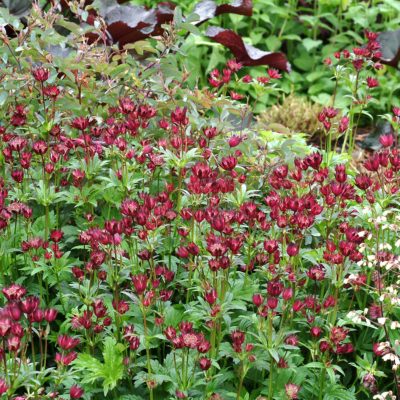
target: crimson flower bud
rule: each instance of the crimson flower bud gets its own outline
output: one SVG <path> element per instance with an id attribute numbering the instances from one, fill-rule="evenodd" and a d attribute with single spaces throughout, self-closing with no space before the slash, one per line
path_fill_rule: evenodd
<path id="1" fill-rule="evenodd" d="M 278 303 L 278 298 L 274 297 L 269 297 L 267 300 L 267 304 L 269 308 L 273 310 L 274 309 L 277 307 Z"/>
<path id="2" fill-rule="evenodd" d="M 78 399 L 82 398 L 83 394 L 84 394 L 84 390 L 80 387 L 76 385 L 72 385 L 70 389 L 70 395 L 71 399 Z"/>
<path id="3" fill-rule="evenodd" d="M 25 333 L 24 329 L 20 323 L 13 323 L 11 327 L 11 329 L 10 333 L 15 336 L 18 336 L 19 338 L 23 338 L 25 334 Z"/>
<path id="4" fill-rule="evenodd" d="M 215 303 L 217 299 L 217 292 L 214 288 L 209 291 L 205 293 L 204 297 L 207 302 L 211 305 Z"/>
<path id="5" fill-rule="evenodd" d="M 296 256 L 299 252 L 299 246 L 294 243 L 290 243 L 287 247 L 287 254 L 291 257 Z"/>
<path id="6" fill-rule="evenodd" d="M 270 254 L 275 253 L 278 249 L 278 242 L 275 240 L 268 240 L 264 241 L 264 249 Z"/>
<path id="7" fill-rule="evenodd" d="M 4 379 L 0 379 L 0 395 L 1 395 L 7 392 L 8 388 L 8 387 L 5 380 Z"/>
<path id="8" fill-rule="evenodd" d="M 242 352 L 242 346 L 245 340 L 245 336 L 244 332 L 237 330 L 236 330 L 231 333 L 232 345 L 233 348 L 235 352 L 240 353 Z"/>
<path id="9" fill-rule="evenodd" d="M 345 116 L 343 117 L 342 117 L 339 123 L 338 129 L 339 133 L 344 133 L 348 128 L 350 120 L 349 117 Z"/>
<path id="10" fill-rule="evenodd" d="M 164 331 L 164 334 L 168 340 L 172 340 L 172 339 L 176 338 L 176 331 L 172 326 L 168 326 Z"/>
<path id="11" fill-rule="evenodd" d="M 312 337 L 317 338 L 321 335 L 322 331 L 322 329 L 320 327 L 314 326 L 310 329 L 310 333 Z"/>
<path id="12" fill-rule="evenodd" d="M 242 139 L 240 136 L 234 135 L 229 138 L 228 143 L 230 147 L 235 147 L 239 145 L 241 143 Z"/>
<path id="13" fill-rule="evenodd" d="M 32 74 L 35 80 L 36 80 L 39 82 L 44 82 L 48 80 L 49 78 L 49 70 L 46 69 L 42 67 L 39 67 L 32 70 Z"/>
<path id="14" fill-rule="evenodd" d="M 285 340 L 285 342 L 287 345 L 296 346 L 298 345 L 299 341 L 298 337 L 295 335 L 292 335 L 288 336 Z"/>
<path id="15" fill-rule="evenodd" d="M 21 312 L 20 308 L 17 303 L 10 303 L 7 307 L 6 309 L 8 313 L 8 314 L 14 321 L 18 321 L 21 317 L 22 312 Z"/>
<path id="16" fill-rule="evenodd" d="M 258 293 L 256 294 L 254 294 L 252 298 L 253 304 L 258 307 L 261 306 L 264 300 L 262 295 Z"/>
<path id="17" fill-rule="evenodd" d="M 132 281 L 136 292 L 139 295 L 143 294 L 146 289 L 147 285 L 148 278 L 147 277 L 145 274 L 139 274 L 135 275 L 132 275 L 131 278 Z"/>
<path id="18" fill-rule="evenodd" d="M 245 348 L 246 352 L 251 352 L 254 348 L 254 344 L 250 343 L 246 344 Z"/>
<path id="19" fill-rule="evenodd" d="M 200 367 L 203 371 L 207 371 L 211 366 L 211 360 L 205 357 L 201 357 L 203 358 L 200 358 L 199 363 Z"/>
<path id="20" fill-rule="evenodd" d="M 392 146 L 394 142 L 394 138 L 392 134 L 388 134 L 386 135 L 382 135 L 379 137 L 379 141 L 382 146 L 385 147 L 390 147 Z"/>
<path id="21" fill-rule="evenodd" d="M 12 336 L 7 339 L 7 346 L 9 351 L 12 352 L 16 352 L 18 351 L 20 347 L 21 339 L 17 336 Z"/>
<path id="22" fill-rule="evenodd" d="M 140 345 L 140 340 L 138 336 L 134 336 L 129 339 L 129 345 L 130 349 L 134 351 L 138 349 Z"/>
<path id="23" fill-rule="evenodd" d="M 57 339 L 57 344 L 64 350 L 70 350 L 74 348 L 80 343 L 80 339 L 78 338 L 74 338 L 67 335 L 59 335 Z"/>
<path id="24" fill-rule="evenodd" d="M 177 390 L 176 390 L 175 394 L 178 399 L 186 399 L 187 397 L 185 393 L 181 391 Z"/>
<path id="25" fill-rule="evenodd" d="M 286 288 L 285 288 L 282 293 L 282 298 L 286 301 L 290 300 L 293 296 L 293 289 L 290 287 Z"/>
<path id="26" fill-rule="evenodd" d="M 30 314 L 34 312 L 38 307 L 40 302 L 40 300 L 38 297 L 34 296 L 28 296 L 26 299 L 21 302 L 21 310 L 26 314 Z"/>
<path id="27" fill-rule="evenodd" d="M 233 156 L 228 156 L 223 158 L 222 159 L 220 165 L 224 170 L 231 171 L 236 167 L 237 163 L 237 159 Z"/>
<path id="28" fill-rule="evenodd" d="M 319 347 L 320 351 L 323 352 L 327 352 L 325 351 L 329 350 L 330 346 L 328 342 L 324 340 L 320 342 Z"/>
<path id="29" fill-rule="evenodd" d="M 44 311 L 38 308 L 32 314 L 32 321 L 35 322 L 39 323 L 43 321 L 44 317 Z"/>
<path id="30" fill-rule="evenodd" d="M 207 353 L 211 347 L 211 343 L 205 340 L 204 340 L 197 346 L 197 350 L 201 353 Z"/>

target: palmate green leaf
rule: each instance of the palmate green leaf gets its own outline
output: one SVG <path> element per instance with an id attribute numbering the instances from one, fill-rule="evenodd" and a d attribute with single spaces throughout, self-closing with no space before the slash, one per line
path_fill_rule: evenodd
<path id="1" fill-rule="evenodd" d="M 347 390 L 341 386 L 339 385 L 331 385 L 326 388 L 325 394 L 323 398 L 325 400 L 356 400 L 356 397 L 354 393 L 349 390 Z"/>
<path id="2" fill-rule="evenodd" d="M 74 363 L 75 367 L 85 373 L 83 379 L 83 383 L 93 383 L 100 378 L 103 382 L 104 395 L 107 396 L 108 392 L 116 387 L 118 381 L 122 379 L 124 370 L 122 353 L 124 349 L 123 344 L 117 344 L 115 339 L 111 337 L 107 337 L 104 342 L 104 346 L 103 355 L 104 363 L 102 363 L 97 359 L 86 353 L 80 354 Z"/>
<path id="3" fill-rule="evenodd" d="M 81 353 L 78 357 L 74 362 L 75 367 L 80 370 L 86 371 L 87 372 L 83 378 L 82 382 L 87 383 L 92 383 L 98 379 L 101 378 L 102 364 L 99 360 L 86 353 Z"/>
<path id="4" fill-rule="evenodd" d="M 108 337 L 105 341 L 103 356 L 104 358 L 104 364 L 102 368 L 104 380 L 103 384 L 104 394 L 107 395 L 108 391 L 113 389 L 116 385 L 119 380 L 122 379 L 124 370 L 122 353 L 125 347 L 121 344 L 116 344 L 115 338 Z"/>

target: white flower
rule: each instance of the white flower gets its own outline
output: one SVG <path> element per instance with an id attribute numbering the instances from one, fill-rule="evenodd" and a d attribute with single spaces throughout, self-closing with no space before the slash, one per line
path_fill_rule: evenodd
<path id="1" fill-rule="evenodd" d="M 374 396 L 373 399 L 382 400 L 396 400 L 396 396 L 394 396 L 392 391 L 388 391 L 390 392 L 384 392 L 380 394 Z"/>
<path id="2" fill-rule="evenodd" d="M 390 327 L 393 330 L 399 328 L 400 328 L 400 323 L 397 321 L 392 321 Z"/>
<path id="3" fill-rule="evenodd" d="M 349 318 L 353 323 L 357 324 L 362 322 L 362 320 L 359 314 L 355 311 L 352 311 L 347 314 L 347 318 Z"/>

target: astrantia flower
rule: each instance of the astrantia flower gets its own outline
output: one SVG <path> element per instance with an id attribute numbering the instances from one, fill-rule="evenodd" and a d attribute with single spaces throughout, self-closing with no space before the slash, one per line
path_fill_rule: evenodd
<path id="1" fill-rule="evenodd" d="M 235 72 L 239 71 L 242 67 L 242 64 L 240 62 L 236 62 L 238 61 L 231 59 L 233 60 L 228 60 L 226 64 L 227 66 L 231 71 Z"/>
<path id="2" fill-rule="evenodd" d="M 10 331 L 12 324 L 12 322 L 10 318 L 9 317 L 1 316 L 0 317 L 0 337 L 4 337 L 7 336 Z"/>
<path id="3" fill-rule="evenodd" d="M 205 357 L 203 357 L 199 359 L 199 363 L 200 367 L 203 371 L 207 371 L 211 366 L 211 360 Z"/>
<path id="4" fill-rule="evenodd" d="M 261 77 L 257 77 L 257 80 L 259 83 L 264 85 L 269 83 L 270 82 L 270 78 L 266 76 L 259 76 Z"/>
<path id="5" fill-rule="evenodd" d="M 339 133 L 344 133 L 348 128 L 350 120 L 349 117 L 345 116 L 343 117 L 342 117 L 339 123 L 338 129 Z"/>
<path id="6" fill-rule="evenodd" d="M 298 399 L 298 394 L 300 390 L 300 386 L 296 385 L 292 383 L 289 383 L 285 385 L 285 390 L 286 394 L 288 397 L 288 399 L 294 400 Z"/>
<path id="7" fill-rule="evenodd" d="M 70 389 L 70 395 L 71 399 L 78 399 L 82 398 L 83 394 L 84 394 L 84 390 L 80 387 L 77 385 L 72 385 Z"/>
<path id="8" fill-rule="evenodd" d="M 83 131 L 88 128 L 89 124 L 89 119 L 85 117 L 77 117 L 72 121 L 71 126 L 76 129 Z"/>
<path id="9" fill-rule="evenodd" d="M 184 108 L 177 107 L 171 114 L 171 120 L 173 124 L 184 126 L 188 124 L 189 122 L 189 120 L 186 114 L 187 114 L 187 109 L 186 107 Z"/>
<path id="10" fill-rule="evenodd" d="M 43 94 L 48 97 L 49 97 L 54 100 L 60 95 L 60 89 L 56 86 L 52 85 L 48 85 L 43 88 Z"/>
<path id="11" fill-rule="evenodd" d="M 242 350 L 242 346 L 245 340 L 245 333 L 241 331 L 237 330 L 236 330 L 231 333 L 232 345 L 233 346 L 235 351 L 237 352 L 241 352 Z"/>
<path id="12" fill-rule="evenodd" d="M 322 264 L 314 266 L 312 266 L 306 273 L 309 278 L 316 281 L 320 281 L 324 279 L 325 275 L 325 270 Z"/>
<path id="13" fill-rule="evenodd" d="M 330 336 L 330 340 L 335 344 L 337 344 L 341 342 L 346 339 L 348 332 L 349 331 L 341 327 L 332 327 L 331 329 Z"/>
<path id="14" fill-rule="evenodd" d="M 228 143 L 230 147 L 235 147 L 241 143 L 242 139 L 240 136 L 234 135 L 229 138 Z"/>
<path id="15" fill-rule="evenodd" d="M 44 318 L 48 323 L 52 322 L 56 319 L 58 312 L 57 310 L 53 308 L 49 308 L 44 311 Z"/>
<path id="16" fill-rule="evenodd" d="M 0 379 L 0 395 L 1 395 L 7 392 L 8 388 L 8 386 L 5 380 L 4 379 Z"/>
<path id="17" fill-rule="evenodd" d="M 321 328 L 317 326 L 313 326 L 310 330 L 310 333 L 312 337 L 317 338 L 321 335 L 322 331 L 322 329 Z"/>
<path id="18" fill-rule="evenodd" d="M 204 297 L 207 302 L 211 305 L 215 303 L 217 299 L 217 293 L 216 289 L 213 288 L 205 293 Z"/>
<path id="19" fill-rule="evenodd" d="M 267 72 L 270 78 L 273 79 L 279 79 L 281 78 L 281 74 L 275 69 L 271 68 L 267 70 Z"/>
<path id="20" fill-rule="evenodd" d="M 237 163 L 237 159 L 233 156 L 229 156 L 222 158 L 222 159 L 220 164 L 223 169 L 229 171 L 233 170 L 236 167 Z"/>
<path id="21" fill-rule="evenodd" d="M 264 300 L 262 295 L 258 293 L 259 294 L 254 294 L 252 298 L 253 304 L 258 307 L 262 304 Z"/>
<path id="22" fill-rule="evenodd" d="M 33 69 L 32 72 L 33 77 L 39 82 L 44 82 L 48 80 L 50 74 L 48 69 L 42 67 L 38 67 Z"/>
<path id="23" fill-rule="evenodd" d="M 68 353 L 63 352 L 63 354 L 59 353 L 56 353 L 55 358 L 55 362 L 64 366 L 68 366 L 69 365 L 76 359 L 78 355 L 76 352 L 73 351 Z"/>
<path id="24" fill-rule="evenodd" d="M 198 338 L 197 334 L 193 333 L 184 333 L 182 336 L 184 346 L 192 349 L 196 348 L 199 342 L 199 338 Z"/>
<path id="25" fill-rule="evenodd" d="M 232 90 L 229 93 L 232 100 L 240 100 L 244 98 L 244 95 L 238 93 Z"/>
<path id="26" fill-rule="evenodd" d="M 252 78 L 250 75 L 246 75 L 242 78 L 242 82 L 247 83 L 251 83 L 253 79 Z"/>
<path id="27" fill-rule="evenodd" d="M 32 314 L 39 306 L 40 300 L 38 297 L 34 296 L 30 296 L 21 302 L 21 310 L 26 314 Z"/>
<path id="28" fill-rule="evenodd" d="M 76 347 L 80 343 L 80 339 L 78 338 L 74 338 L 70 336 L 66 335 L 59 335 L 57 339 L 57 344 L 64 350 L 70 350 Z"/>
<path id="29" fill-rule="evenodd" d="M 390 147 L 392 146 L 394 142 L 394 138 L 392 134 L 385 134 L 387 135 L 382 135 L 379 137 L 379 141 L 382 146 L 385 147 Z"/>
<path id="30" fill-rule="evenodd" d="M 26 289 L 24 287 L 17 284 L 13 284 L 9 286 L 2 289 L 2 293 L 4 294 L 8 301 L 17 301 L 24 297 L 26 293 Z"/>

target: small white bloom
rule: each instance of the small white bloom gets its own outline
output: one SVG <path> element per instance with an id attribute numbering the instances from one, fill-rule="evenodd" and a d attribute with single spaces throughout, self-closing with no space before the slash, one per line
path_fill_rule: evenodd
<path id="1" fill-rule="evenodd" d="M 400 328 L 400 323 L 397 321 L 392 321 L 390 325 L 390 327 L 392 330 Z"/>

